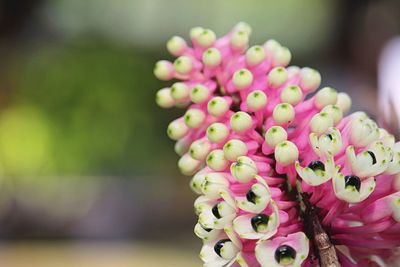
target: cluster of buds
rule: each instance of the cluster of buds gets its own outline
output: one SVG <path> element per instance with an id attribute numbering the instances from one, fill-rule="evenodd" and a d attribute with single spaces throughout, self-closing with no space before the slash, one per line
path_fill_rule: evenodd
<path id="1" fill-rule="evenodd" d="M 198 220 L 194 230 L 196 235 L 204 241 L 200 256 L 207 267 L 230 266 L 312 266 L 316 260 L 313 245 L 306 233 L 304 221 L 300 214 L 298 194 L 309 195 L 309 203 L 316 208 L 322 227 L 328 232 L 342 266 L 360 266 L 379 265 L 393 257 L 395 248 L 400 245 L 400 146 L 388 132 L 381 128 L 362 111 L 345 116 L 351 106 L 351 100 L 346 93 L 338 93 L 334 88 L 325 87 L 314 93 L 320 85 L 321 77 L 318 71 L 306 67 L 288 66 L 291 59 L 291 51 L 274 40 L 269 40 L 262 45 L 248 46 L 251 29 L 246 23 L 239 23 L 226 35 L 218 39 L 212 30 L 196 27 L 190 31 L 191 48 L 182 37 L 174 36 L 167 42 L 167 49 L 176 59 L 172 62 L 165 60 L 157 62 L 154 71 L 155 76 L 162 80 L 178 80 L 170 86 L 159 90 L 156 95 L 156 103 L 163 108 L 187 108 L 186 114 L 168 124 L 167 135 L 176 142 L 175 150 L 181 157 L 177 165 L 184 175 L 193 176 L 190 183 L 192 190 L 200 195 L 194 205 Z"/>

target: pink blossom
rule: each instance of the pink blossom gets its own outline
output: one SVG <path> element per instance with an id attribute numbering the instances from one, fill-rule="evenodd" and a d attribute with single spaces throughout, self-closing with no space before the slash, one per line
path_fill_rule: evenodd
<path id="1" fill-rule="evenodd" d="M 163 60 L 156 63 L 154 74 L 161 80 L 181 80 L 158 91 L 155 101 L 163 108 L 179 107 L 187 109 L 183 116 L 170 123 L 166 134 L 176 142 L 175 150 L 181 157 L 177 165 L 183 174 L 193 176 L 189 186 L 199 195 L 194 205 L 199 219 L 194 232 L 204 243 L 200 256 L 206 266 L 310 266 L 315 263 L 312 243 L 307 236 L 305 223 L 299 212 L 298 192 L 308 195 L 310 204 L 315 207 L 323 228 L 329 233 L 342 266 L 378 266 L 394 256 L 394 248 L 400 246 L 400 143 L 395 143 L 393 136 L 380 127 L 362 111 L 345 116 L 351 106 L 351 100 L 346 93 L 338 93 L 335 88 L 325 87 L 310 96 L 320 86 L 321 76 L 318 71 L 306 67 L 288 66 L 291 59 L 290 51 L 274 40 L 269 40 L 262 45 L 248 47 L 251 29 L 246 23 L 239 23 L 226 35 L 218 39 L 213 31 L 197 27 L 190 31 L 191 48 L 182 37 L 172 37 L 167 44 L 168 51 L 178 58 L 173 62 Z"/>

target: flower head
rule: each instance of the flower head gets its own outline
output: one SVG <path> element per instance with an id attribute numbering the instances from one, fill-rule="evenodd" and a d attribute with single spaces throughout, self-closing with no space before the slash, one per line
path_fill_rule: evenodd
<path id="1" fill-rule="evenodd" d="M 194 203 L 195 211 L 199 218 L 194 230 L 196 235 L 204 241 L 200 256 L 206 266 L 309 266 L 316 262 L 310 234 L 306 229 L 302 197 L 318 212 L 316 216 L 324 229 L 328 230 L 339 260 L 343 266 L 364 266 L 373 262 L 383 262 L 395 254 L 393 248 L 400 245 L 400 143 L 396 143 L 393 136 L 362 112 L 345 115 L 351 109 L 351 99 L 347 94 L 330 87 L 319 89 L 321 78 L 319 71 L 306 67 L 288 66 L 291 59 L 291 52 L 275 40 L 269 40 L 262 45 L 248 46 L 252 28 L 245 23 L 239 23 L 225 36 L 218 38 L 212 30 L 196 27 L 190 31 L 191 46 L 182 37 L 174 36 L 167 42 L 167 49 L 176 59 L 172 62 L 164 60 L 157 62 L 154 71 L 156 77 L 165 81 L 173 79 L 181 80 L 156 92 L 156 102 L 161 108 L 188 107 L 186 112 L 168 125 L 167 135 L 176 142 L 175 150 L 181 157 L 177 164 L 183 174 L 193 176 L 189 185 L 199 196 Z"/>

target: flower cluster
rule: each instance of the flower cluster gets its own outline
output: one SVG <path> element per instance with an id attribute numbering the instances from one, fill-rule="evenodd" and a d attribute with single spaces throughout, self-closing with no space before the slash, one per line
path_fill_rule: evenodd
<path id="1" fill-rule="evenodd" d="M 194 205 L 199 219 L 195 229 L 196 235 L 204 241 L 200 254 L 205 266 L 310 266 L 316 258 L 312 256 L 312 245 L 305 233 L 304 223 L 299 214 L 299 202 L 294 192 L 308 193 L 310 203 L 316 208 L 322 225 L 329 233 L 342 266 L 366 266 L 370 263 L 379 264 L 392 257 L 394 248 L 400 245 L 400 146 L 388 132 L 381 128 L 362 111 L 344 116 L 351 106 L 351 100 L 346 93 L 338 93 L 334 88 L 325 87 L 314 93 L 320 85 L 321 77 L 317 70 L 288 65 L 291 59 L 290 51 L 273 39 L 262 44 L 249 47 L 250 26 L 240 22 L 226 35 L 218 39 L 212 30 L 195 27 L 190 32 L 191 48 L 182 37 L 174 36 L 167 42 L 167 49 L 176 59 L 172 62 L 164 60 L 157 62 L 154 71 L 155 76 L 162 80 L 180 80 L 158 91 L 155 100 L 163 108 L 180 107 L 187 108 L 186 114 L 168 124 L 167 135 L 176 142 L 175 150 L 181 157 L 177 165 L 183 174 L 193 177 L 189 185 L 199 195 Z"/>

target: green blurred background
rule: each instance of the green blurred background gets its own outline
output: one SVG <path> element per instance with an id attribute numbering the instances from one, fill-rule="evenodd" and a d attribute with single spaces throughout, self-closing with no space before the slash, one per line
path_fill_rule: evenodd
<path id="1" fill-rule="evenodd" d="M 182 114 L 182 110 L 163 111 L 154 104 L 155 92 L 168 84 L 156 80 L 151 73 L 157 59 L 173 59 L 166 53 L 165 42 L 173 35 L 181 35 L 186 38 L 191 27 L 198 26 L 209 27 L 221 36 L 239 21 L 247 21 L 253 28 L 252 44 L 259 44 L 270 38 L 275 38 L 292 50 L 294 65 L 310 66 L 321 70 L 324 85 L 330 85 L 347 92 L 354 98 L 354 109 L 362 107 L 372 114 L 376 114 L 376 62 L 383 44 L 391 37 L 400 33 L 400 5 L 398 1 L 270 0 L 216 0 L 189 1 L 171 0 L 1 0 L 0 5 L 0 234 L 1 241 L 0 260 L 6 266 L 145 266 L 198 266 L 197 254 L 201 245 L 191 232 L 196 220 L 192 210 L 192 203 L 195 197 L 188 187 L 188 178 L 179 175 L 176 165 L 178 158 L 173 151 L 173 143 L 166 137 L 165 130 L 168 122 Z M 160 264 L 154 258 L 155 254 L 159 255 Z"/>

